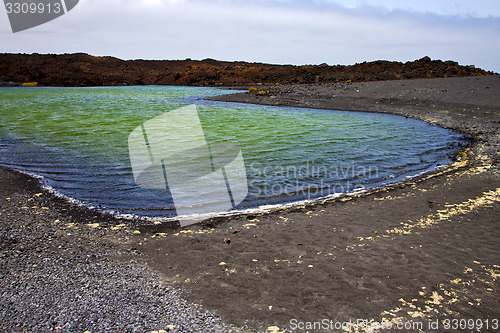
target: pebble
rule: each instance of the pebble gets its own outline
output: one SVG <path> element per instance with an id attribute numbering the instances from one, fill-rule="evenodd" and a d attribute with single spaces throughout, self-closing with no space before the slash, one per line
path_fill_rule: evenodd
<path id="1" fill-rule="evenodd" d="M 61 232 L 60 228 L 75 228 L 76 224 L 64 218 L 64 224 L 52 223 L 60 221 L 53 216 L 42 217 L 30 211 L 25 213 L 18 204 L 5 208 L 0 217 L 12 214 L 20 217 L 14 222 L 0 223 L 0 256 L 2 260 L 0 267 L 1 300 L 0 305 L 0 332 L 141 332 L 239 332 L 240 330 L 225 323 L 219 316 L 183 299 L 180 290 L 161 282 L 162 276 L 132 260 L 125 263 L 110 257 L 115 253 L 113 247 L 88 238 L 83 238 L 78 232 L 71 236 Z M 83 231 L 99 232 L 100 229 L 87 228 Z M 45 217 L 50 223 L 44 223 Z"/>

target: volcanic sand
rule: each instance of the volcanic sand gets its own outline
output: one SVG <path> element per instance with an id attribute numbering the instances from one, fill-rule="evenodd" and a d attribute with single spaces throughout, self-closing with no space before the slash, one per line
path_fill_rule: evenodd
<path id="1" fill-rule="evenodd" d="M 0 327 L 14 331 L 32 330 L 41 322 L 46 330 L 64 328 L 68 331 L 104 330 L 103 321 L 116 329 L 146 331 L 173 328 L 184 331 L 244 331 L 274 326 L 282 330 L 291 329 L 290 320 L 311 322 L 326 319 L 339 323 L 361 319 L 425 324 L 436 319 L 500 319 L 500 179 L 499 174 L 500 80 L 498 76 L 481 77 L 294 86 L 258 87 L 267 94 L 243 93 L 213 98 L 219 100 L 261 104 L 391 113 L 423 120 L 470 134 L 471 144 L 449 168 L 365 193 L 258 215 L 220 218 L 182 229 L 170 223 L 147 225 L 140 221 L 121 220 L 73 205 L 42 190 L 35 179 L 6 169 L 0 169 L 1 292 Z M 227 326 L 217 317 L 176 299 L 179 289 L 184 298 L 220 315 Z M 371 331 L 375 326 L 359 324 L 350 330 Z"/>

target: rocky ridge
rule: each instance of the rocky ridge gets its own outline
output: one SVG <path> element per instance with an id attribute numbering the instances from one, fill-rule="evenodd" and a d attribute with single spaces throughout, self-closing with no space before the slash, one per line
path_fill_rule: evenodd
<path id="1" fill-rule="evenodd" d="M 388 80 L 474 76 L 494 74 L 473 66 L 463 66 L 453 61 L 432 60 L 428 57 L 406 63 L 390 61 L 381 61 L 365 62 L 349 66 L 339 65 L 331 66 L 326 64 L 301 66 L 240 62 L 229 62 L 207 59 L 200 61 L 188 59 L 184 60 L 123 60 L 112 57 L 98 57 L 82 53 L 57 55 L 53 54 L 0 54 L 0 86 L 12 86 L 35 82 L 44 86 L 102 86 L 125 85 L 172 85 L 195 86 L 235 86 L 324 83 L 382 81 Z"/>

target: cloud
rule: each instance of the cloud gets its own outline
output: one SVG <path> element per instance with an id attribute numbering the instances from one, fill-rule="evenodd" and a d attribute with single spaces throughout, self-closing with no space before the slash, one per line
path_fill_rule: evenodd
<path id="1" fill-rule="evenodd" d="M 369 6 L 381 8 L 388 10 L 401 10 L 411 12 L 430 13 L 445 16 L 483 17 L 500 17 L 500 3 L 496 0 L 478 0 L 474 1 L 464 0 L 426 0 L 412 1 L 390 0 L 334 0 L 325 2 L 336 3 L 351 8 L 355 8 L 363 6 Z"/>
<path id="2" fill-rule="evenodd" d="M 399 5 L 400 1 L 350 0 L 340 1 L 256 0 L 252 1 L 230 0 L 81 0 L 79 5 L 70 13 L 44 26 L 19 34 L 0 33 L 0 43 L 4 51 L 49 53 L 86 52 L 97 55 L 110 55 L 128 59 L 140 58 L 153 59 L 215 58 L 222 60 L 240 60 L 264 62 L 301 64 L 316 63 L 344 64 L 381 59 L 405 61 L 419 58 L 425 55 L 445 60 L 452 59 L 465 64 L 473 64 L 500 72 L 498 61 L 500 48 L 496 42 L 500 26 L 500 18 L 480 14 L 487 11 L 477 7 L 473 16 L 471 6 L 462 1 L 441 1 L 446 5 L 433 5 L 427 0 L 427 8 L 414 2 L 409 9 Z M 498 13 L 493 3 L 490 13 Z"/>

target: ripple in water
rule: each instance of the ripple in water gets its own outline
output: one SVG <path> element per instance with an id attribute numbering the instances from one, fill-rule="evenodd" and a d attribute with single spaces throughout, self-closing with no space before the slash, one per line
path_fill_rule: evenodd
<path id="1" fill-rule="evenodd" d="M 450 163 L 454 154 L 465 142 L 461 134 L 423 122 L 398 116 L 370 113 L 332 111 L 246 105 L 202 101 L 203 96 L 232 93 L 210 88 L 178 87 L 108 87 L 104 88 L 1 88 L 0 164 L 42 176 L 46 185 L 52 187 L 61 194 L 98 208 L 149 217 L 174 217 L 176 213 L 169 191 L 142 189 L 135 184 L 128 154 L 127 140 L 130 132 L 146 121 L 167 112 L 192 103 L 198 104 L 200 118 L 208 143 L 229 141 L 239 145 L 244 156 L 248 180 L 249 194 L 239 208 L 258 207 L 262 205 L 279 204 L 365 189 L 405 179 Z"/>

